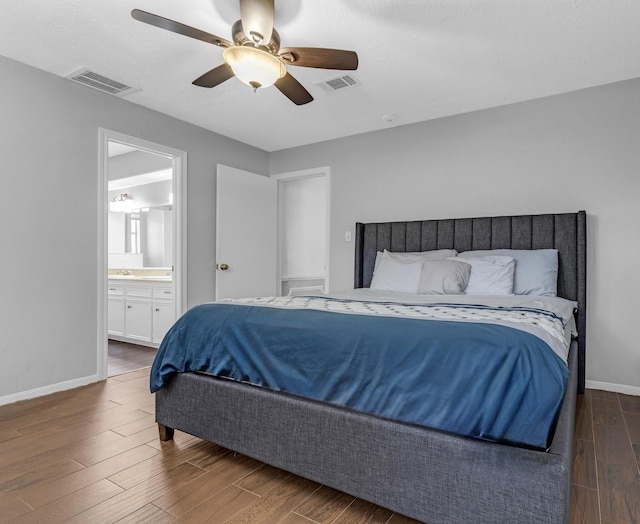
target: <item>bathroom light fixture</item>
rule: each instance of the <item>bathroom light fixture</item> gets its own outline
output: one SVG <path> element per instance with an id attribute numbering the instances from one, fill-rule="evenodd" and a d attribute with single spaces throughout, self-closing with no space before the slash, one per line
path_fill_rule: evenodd
<path id="1" fill-rule="evenodd" d="M 131 213 L 134 209 L 133 201 L 133 197 L 126 193 L 118 195 L 111 200 L 109 204 L 109 210 L 113 212 L 120 212 Z"/>
<path id="2" fill-rule="evenodd" d="M 245 45 L 246 46 L 234 46 L 226 48 L 223 53 L 223 59 L 231 68 L 236 77 L 245 83 L 251 86 L 255 91 L 259 88 L 272 86 L 276 81 L 285 76 L 287 72 L 284 64 L 279 58 L 267 52 L 257 48 Z"/>

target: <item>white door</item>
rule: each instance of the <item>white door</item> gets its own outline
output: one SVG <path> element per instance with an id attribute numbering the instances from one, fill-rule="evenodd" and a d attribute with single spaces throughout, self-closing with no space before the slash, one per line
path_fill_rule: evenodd
<path id="1" fill-rule="evenodd" d="M 277 181 L 267 177 L 218 164 L 217 172 L 216 225 L 216 299 L 276 295 L 277 283 Z"/>

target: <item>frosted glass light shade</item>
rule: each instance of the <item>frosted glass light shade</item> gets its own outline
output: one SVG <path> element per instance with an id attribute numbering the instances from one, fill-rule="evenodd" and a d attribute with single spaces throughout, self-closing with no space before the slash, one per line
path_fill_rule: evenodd
<path id="1" fill-rule="evenodd" d="M 276 57 L 269 53 L 256 48 L 245 46 L 234 46 L 225 49 L 223 53 L 223 59 L 232 69 L 235 75 L 243 82 L 249 85 L 255 89 L 271 86 L 286 74 L 286 69 L 283 63 Z"/>

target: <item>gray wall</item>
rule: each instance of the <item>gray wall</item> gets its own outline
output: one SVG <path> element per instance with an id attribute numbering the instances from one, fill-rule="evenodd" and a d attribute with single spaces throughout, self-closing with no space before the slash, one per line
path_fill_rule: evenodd
<path id="1" fill-rule="evenodd" d="M 2 156 L 2 204 L 0 208 L 0 270 L 4 281 L 0 312 L 0 397 L 11 398 L 19 393 L 95 375 L 97 368 L 97 236 L 98 128 L 102 127 L 188 152 L 188 208 L 187 295 L 189 305 L 213 299 L 214 282 L 212 265 L 215 247 L 215 173 L 218 162 L 263 174 L 267 170 L 268 154 L 255 148 L 5 58 L 0 56 L 0 99 L 2 106 L 0 145 Z"/>
<path id="2" fill-rule="evenodd" d="M 344 231 L 353 230 L 355 222 L 524 214 L 586 210 L 588 214 L 588 342 L 587 379 L 592 381 L 640 388 L 640 357 L 636 331 L 640 280 L 637 276 L 640 244 L 640 79 L 527 102 L 276 152 L 270 155 L 271 174 L 327 165 L 331 165 L 331 230 L 330 281 L 332 290 L 353 287 L 353 243 L 344 242 Z"/>

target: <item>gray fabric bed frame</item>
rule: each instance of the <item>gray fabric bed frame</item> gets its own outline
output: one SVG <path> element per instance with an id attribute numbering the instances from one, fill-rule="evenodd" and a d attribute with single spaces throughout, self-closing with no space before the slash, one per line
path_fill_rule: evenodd
<path id="1" fill-rule="evenodd" d="M 578 322 L 580 337 L 572 343 L 569 360 L 570 378 L 550 450 L 544 452 L 479 441 L 409 424 L 401 423 L 295 396 L 196 373 L 177 374 L 168 385 L 156 393 L 156 416 L 162 441 L 172 439 L 174 429 L 181 430 L 299 475 L 428 523 L 561 523 L 569 521 L 575 404 L 577 391 L 584 387 L 584 360 L 586 288 L 586 214 L 581 212 L 568 214 L 394 223 L 356 224 L 356 288 L 370 284 L 375 250 L 414 251 L 445 248 L 464 250 L 512 247 L 517 249 L 558 248 L 560 256 L 559 295 L 579 302 Z"/>

